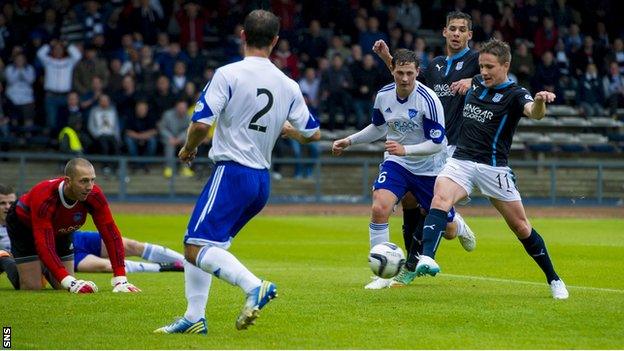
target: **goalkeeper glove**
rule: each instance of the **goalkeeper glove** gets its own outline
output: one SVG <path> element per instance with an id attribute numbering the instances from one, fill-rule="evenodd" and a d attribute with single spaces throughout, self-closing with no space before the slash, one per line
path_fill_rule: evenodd
<path id="1" fill-rule="evenodd" d="M 113 287 L 113 292 L 141 292 L 141 290 L 132 284 L 128 282 L 127 278 L 124 276 L 116 276 L 111 279 L 111 284 Z"/>
<path id="2" fill-rule="evenodd" d="M 61 286 L 67 290 L 72 293 L 79 294 L 95 293 L 99 290 L 93 281 L 78 280 L 71 275 L 67 275 L 61 282 Z"/>

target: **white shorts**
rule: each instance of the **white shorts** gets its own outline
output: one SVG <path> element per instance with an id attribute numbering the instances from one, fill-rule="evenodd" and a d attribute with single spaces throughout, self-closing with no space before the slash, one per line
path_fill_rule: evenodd
<path id="1" fill-rule="evenodd" d="M 449 158 L 444 168 L 437 177 L 445 177 L 450 179 L 461 186 L 467 193 L 469 197 L 475 187 L 484 195 L 488 197 L 507 202 L 516 201 L 520 201 L 521 197 L 515 183 L 515 177 L 510 167 L 497 167 L 471 161 Z"/>
<path id="2" fill-rule="evenodd" d="M 456 145 L 447 145 L 446 151 L 447 155 L 446 162 L 447 162 L 452 158 L 453 154 L 455 151 L 457 147 Z"/>

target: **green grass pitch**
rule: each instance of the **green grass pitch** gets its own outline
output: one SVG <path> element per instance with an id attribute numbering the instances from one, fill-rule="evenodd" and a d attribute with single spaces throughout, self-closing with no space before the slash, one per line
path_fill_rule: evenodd
<path id="1" fill-rule="evenodd" d="M 545 239 L 556 268 L 569 287 L 570 297 L 566 302 L 553 300 L 540 270 L 499 218 L 467 218 L 478 237 L 477 249 L 472 253 L 464 252 L 457 241 L 443 241 L 437 257 L 443 272 L 436 277 L 418 278 L 410 287 L 372 291 L 362 289 L 372 275 L 367 264 L 368 240 L 368 217 L 278 217 L 260 216 L 244 227 L 230 250 L 258 276 L 275 281 L 280 296 L 262 311 L 256 325 L 245 331 L 237 331 L 233 324 L 244 299 L 242 291 L 214 278 L 207 308 L 210 335 L 153 335 L 152 330 L 170 322 L 185 312 L 184 279 L 181 273 L 133 273 L 129 279 L 144 291 L 140 294 L 112 294 L 109 274 L 78 274 L 96 282 L 101 292 L 88 296 L 79 296 L 60 291 L 14 292 L 4 276 L 0 277 L 1 325 L 12 327 L 12 348 L 81 349 L 403 349 L 569 349 L 620 349 L 624 347 L 624 220 L 537 219 L 532 222 Z M 179 251 L 187 216 L 159 216 L 117 215 L 116 219 L 125 236 L 163 244 Z M 399 220 L 396 216 L 391 223 L 392 239 L 402 245 Z"/>

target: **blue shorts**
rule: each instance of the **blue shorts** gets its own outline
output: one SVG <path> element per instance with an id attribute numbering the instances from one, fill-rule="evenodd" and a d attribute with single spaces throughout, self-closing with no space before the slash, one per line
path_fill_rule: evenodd
<path id="1" fill-rule="evenodd" d="M 185 234 L 184 243 L 199 245 L 204 245 L 212 243 L 228 243 L 241 229 L 247 222 L 262 210 L 268 200 L 270 191 L 270 175 L 268 169 L 253 169 L 231 161 L 221 161 L 216 163 L 215 168 L 196 203 Z"/>
<path id="2" fill-rule="evenodd" d="M 402 166 L 395 162 L 389 161 L 384 161 L 381 166 L 380 173 L 373 186 L 373 190 L 384 189 L 391 191 L 399 200 L 402 199 L 406 192 L 410 192 L 414 195 L 421 207 L 428 211 L 430 210 L 436 178 L 435 176 L 429 176 L 415 175 Z M 448 222 L 452 222 L 455 214 L 454 207 L 448 213 Z"/>
<path id="3" fill-rule="evenodd" d="M 98 232 L 80 231 L 75 231 L 73 235 L 72 241 L 74 249 L 74 270 L 77 271 L 78 264 L 88 255 L 93 255 L 97 257 L 101 257 L 101 247 L 102 243 L 100 234 Z"/>

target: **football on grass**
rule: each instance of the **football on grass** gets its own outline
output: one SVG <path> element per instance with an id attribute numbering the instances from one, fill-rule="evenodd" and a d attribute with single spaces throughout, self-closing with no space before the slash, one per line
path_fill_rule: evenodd
<path id="1" fill-rule="evenodd" d="M 396 276 L 402 266 L 405 262 L 405 257 L 401 248 L 394 244 L 389 242 L 384 242 L 373 247 L 370 252 L 368 258 L 370 267 L 374 274 L 382 278 L 390 278 Z"/>

